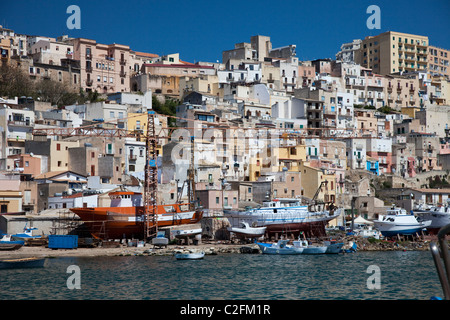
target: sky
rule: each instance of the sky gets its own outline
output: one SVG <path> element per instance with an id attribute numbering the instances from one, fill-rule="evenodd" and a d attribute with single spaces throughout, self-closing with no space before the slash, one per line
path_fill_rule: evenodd
<path id="1" fill-rule="evenodd" d="M 0 25 L 21 34 L 55 37 L 63 35 L 93 39 L 99 43 L 108 44 L 116 43 L 130 46 L 132 50 L 162 55 L 174 53 L 179 53 L 182 60 L 190 62 L 222 62 L 222 51 L 233 49 L 236 43 L 250 42 L 250 37 L 256 35 L 270 36 L 273 48 L 294 44 L 297 46 L 297 55 L 301 61 L 323 58 L 334 58 L 343 43 L 388 31 L 394 31 L 429 36 L 429 44 L 450 50 L 450 0 L 342 0 L 338 1 L 324 0 L 305 1 L 301 0 L 221 0 L 202 1 L 198 0 L 135 0 L 131 1 L 119 0 L 100 1 L 90 0 L 30 0 L 10 1 L 0 0 Z M 366 24 L 372 13 L 365 13 L 370 5 L 377 5 L 380 9 L 381 29 L 369 29 Z M 67 22 L 72 13 L 65 13 L 70 5 L 77 5 L 80 9 L 81 29 L 68 29 Z"/>

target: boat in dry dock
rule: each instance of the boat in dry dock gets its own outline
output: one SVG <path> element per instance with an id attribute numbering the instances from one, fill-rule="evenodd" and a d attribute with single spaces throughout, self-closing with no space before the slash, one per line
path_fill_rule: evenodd
<path id="1" fill-rule="evenodd" d="M 243 211 L 238 211 L 224 210 L 224 215 L 229 221 L 232 227 L 239 227 L 243 221 L 253 226 L 266 227 L 266 231 L 269 235 L 289 233 L 298 236 L 301 232 L 305 232 L 306 236 L 310 237 L 314 236 L 321 237 L 326 235 L 325 227 L 328 222 L 338 217 L 341 213 L 341 209 L 333 206 L 328 207 L 324 204 L 316 205 L 301 205 L 300 199 L 284 199 L 280 198 L 264 202 L 262 207 L 250 209 Z"/>
<path id="2" fill-rule="evenodd" d="M 142 201 L 142 194 L 128 191 L 118 191 L 108 193 L 112 203 L 110 207 L 76 208 L 69 209 L 79 216 L 91 233 L 93 237 L 103 239 L 142 238 L 144 233 L 145 211 L 145 207 L 141 205 Z M 190 203 L 182 204 L 157 205 L 157 216 L 156 220 L 158 227 L 187 224 L 191 224 L 199 222 L 203 214 L 202 210 L 190 210 Z M 154 224 L 150 220 L 150 227 Z"/>
<path id="3" fill-rule="evenodd" d="M 448 199 L 446 205 L 432 206 L 428 208 L 420 208 L 413 213 L 417 215 L 419 219 L 424 220 L 430 220 L 431 224 L 427 227 L 427 231 L 432 234 L 437 234 L 441 228 L 449 224 L 450 224 L 450 199 Z"/>
<path id="4" fill-rule="evenodd" d="M 264 235 L 267 228 L 265 227 L 254 227 L 250 226 L 246 221 L 242 222 L 240 227 L 228 227 L 227 230 L 231 232 L 236 234 L 238 237 L 247 238 L 258 238 Z"/>
<path id="5" fill-rule="evenodd" d="M 401 208 L 396 208 L 394 207 L 386 211 L 386 215 L 380 215 L 378 219 L 373 221 L 375 227 L 381 232 L 383 236 L 388 237 L 399 235 L 412 235 L 420 232 L 431 224 L 431 220 L 422 221 L 418 221 L 416 217 L 412 214 L 408 214 L 405 209 Z"/>

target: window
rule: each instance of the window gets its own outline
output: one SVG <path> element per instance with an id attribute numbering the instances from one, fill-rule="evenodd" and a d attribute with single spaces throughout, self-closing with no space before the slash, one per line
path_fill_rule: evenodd
<path id="1" fill-rule="evenodd" d="M 216 197 L 216 204 L 219 204 L 220 202 L 220 201 L 219 197 Z"/>
<path id="2" fill-rule="evenodd" d="M 58 151 L 62 150 L 61 149 L 61 145 L 58 143 L 57 142 L 56 149 Z"/>

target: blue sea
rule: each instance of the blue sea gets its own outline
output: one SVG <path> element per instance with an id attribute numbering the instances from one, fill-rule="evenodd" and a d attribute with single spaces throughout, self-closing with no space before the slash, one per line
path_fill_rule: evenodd
<path id="1" fill-rule="evenodd" d="M 429 300 L 433 296 L 444 297 L 430 251 L 396 251 L 394 252 L 360 252 L 345 254 L 309 256 L 305 255 L 281 256 L 257 254 L 228 254 L 205 256 L 204 260 L 190 261 L 177 260 L 172 256 L 128 256 L 106 257 L 63 257 L 47 259 L 45 268 L 31 269 L 0 270 L 1 282 L 1 300 Z M 73 267 L 79 271 L 73 272 Z"/>

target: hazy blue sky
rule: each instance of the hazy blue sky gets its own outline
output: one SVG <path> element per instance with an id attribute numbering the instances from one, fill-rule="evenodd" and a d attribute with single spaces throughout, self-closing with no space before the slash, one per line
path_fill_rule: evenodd
<path id="1" fill-rule="evenodd" d="M 252 35 L 261 35 L 270 36 L 274 48 L 291 44 L 297 44 L 297 55 L 301 61 L 320 58 L 334 58 L 342 43 L 387 31 L 396 31 L 429 36 L 430 44 L 450 49 L 450 0 L 407 0 L 342 0 L 338 1 L 320 0 L 311 1 L 291 0 L 268 1 L 264 0 L 231 0 L 223 1 L 135 0 L 131 1 L 117 0 L 102 1 L 70 0 L 41 1 L 31 0 L 9 1 L 0 0 L 0 24 L 22 34 L 50 36 L 55 37 L 66 34 L 72 37 L 86 37 L 105 44 L 116 43 L 129 45 L 132 50 L 161 54 L 180 53 L 180 59 L 190 62 L 222 60 L 222 51 L 232 49 L 235 43 L 249 42 Z M 81 30 L 69 30 L 65 24 L 69 16 L 66 12 L 67 7 L 74 4 L 81 8 Z M 373 4 L 381 8 L 381 30 L 369 30 L 366 26 L 366 22 L 370 15 L 366 13 L 367 7 Z"/>

